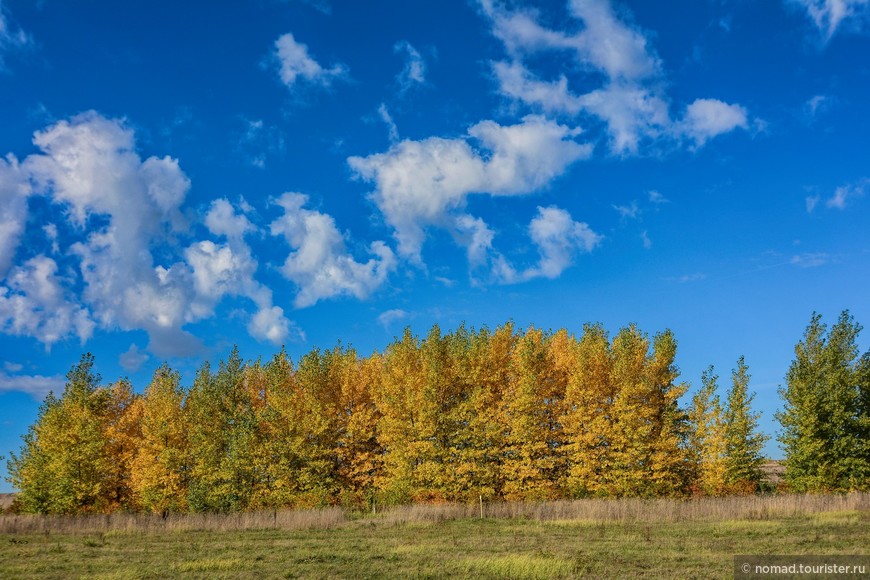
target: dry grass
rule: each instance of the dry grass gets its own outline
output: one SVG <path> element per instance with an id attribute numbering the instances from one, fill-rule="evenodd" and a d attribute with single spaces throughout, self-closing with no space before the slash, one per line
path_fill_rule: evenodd
<path id="1" fill-rule="evenodd" d="M 754 496 L 681 500 L 667 499 L 594 499 L 530 503 L 495 503 L 482 505 L 483 517 L 487 519 L 520 519 L 542 521 L 636 523 L 672 523 L 700 521 L 765 520 L 828 513 L 870 512 L 870 493 L 839 495 L 800 495 Z M 395 525 L 419 522 L 437 522 L 481 518 L 480 504 L 417 504 L 387 508 L 376 515 L 361 516 L 350 514 L 337 507 L 314 510 L 292 510 L 249 512 L 230 514 L 173 514 L 166 517 L 148 514 L 121 514 L 77 516 L 0 515 L 0 533 L 81 533 L 194 531 L 295 530 L 329 529 L 354 521 Z"/>
<path id="2" fill-rule="evenodd" d="M 748 496 L 683 500 L 665 499 L 639 499 L 631 498 L 606 500 L 602 499 L 568 500 L 533 503 L 494 503 L 483 505 L 483 517 L 488 518 L 520 518 L 540 521 L 639 522 L 659 523 L 664 522 L 748 520 L 760 520 L 830 512 L 870 511 L 870 494 L 853 493 L 840 495 L 804 495 Z M 379 516 L 380 521 L 394 524 L 441 521 L 481 517 L 480 505 L 443 504 L 401 506 L 388 509 Z"/>
<path id="3" fill-rule="evenodd" d="M 119 514 L 72 516 L 6 515 L 0 517 L 0 533 L 57 533 L 62 534 L 81 533 L 130 532 L 236 531 L 273 529 L 294 530 L 328 529 L 347 521 L 348 517 L 342 509 L 336 507 L 316 510 L 294 510 L 247 512 L 228 514 L 171 514 L 164 518 L 155 514 Z"/>

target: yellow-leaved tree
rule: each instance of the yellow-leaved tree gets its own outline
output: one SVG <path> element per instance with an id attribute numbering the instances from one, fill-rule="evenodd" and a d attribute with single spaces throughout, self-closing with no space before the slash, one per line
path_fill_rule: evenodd
<path id="1" fill-rule="evenodd" d="M 180 384 L 180 374 L 164 364 L 155 371 L 151 381 L 144 394 L 134 405 L 139 418 L 141 434 L 137 451 L 131 463 L 131 484 L 136 501 L 143 510 L 161 513 L 186 511 L 188 507 L 187 501 L 190 460 L 190 452 L 188 435 L 189 425 L 184 409 L 184 392 Z"/>

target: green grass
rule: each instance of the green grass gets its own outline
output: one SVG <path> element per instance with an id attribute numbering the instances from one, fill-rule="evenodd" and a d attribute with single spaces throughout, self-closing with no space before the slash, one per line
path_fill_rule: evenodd
<path id="1" fill-rule="evenodd" d="M 731 578 L 733 554 L 833 554 L 866 555 L 870 552 L 870 513 L 866 509 L 736 520 L 652 521 L 593 521 L 539 520 L 522 518 L 460 519 L 397 522 L 382 518 L 365 518 L 344 522 L 325 529 L 295 530 L 268 529 L 233 531 L 111 531 L 100 533 L 0 533 L 0 577 L 7 578 L 373 578 L 571 578 L 575 577 L 682 578 Z"/>

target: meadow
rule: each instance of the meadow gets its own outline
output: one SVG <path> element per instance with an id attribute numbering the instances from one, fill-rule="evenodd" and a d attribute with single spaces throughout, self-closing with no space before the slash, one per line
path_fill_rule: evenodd
<path id="1" fill-rule="evenodd" d="M 829 496 L 764 496 L 685 500 L 592 500 L 537 503 L 499 503 L 481 506 L 448 504 L 402 506 L 368 514 L 348 513 L 338 508 L 232 514 L 199 514 L 162 517 L 131 514 L 68 517 L 0 516 L 0 575 L 4 578 L 149 578 L 168 577 L 215 578 L 341 578 L 418 577 L 534 578 L 613 577 L 662 578 L 731 578 L 734 554 L 775 554 L 870 555 L 870 493 Z"/>

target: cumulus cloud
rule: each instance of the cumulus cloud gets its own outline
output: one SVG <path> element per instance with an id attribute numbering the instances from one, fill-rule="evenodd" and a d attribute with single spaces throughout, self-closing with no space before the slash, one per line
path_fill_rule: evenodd
<path id="1" fill-rule="evenodd" d="M 305 335 L 297 326 L 287 319 L 282 308 L 275 306 L 260 308 L 251 319 L 247 328 L 249 333 L 258 340 L 270 342 L 274 344 L 282 344 L 287 340 L 305 340 Z"/>
<path id="2" fill-rule="evenodd" d="M 4 372 L 0 372 L 0 392 L 7 391 L 17 391 L 26 393 L 40 402 L 50 391 L 58 394 L 63 391 L 65 384 L 65 378 L 59 375 L 48 376 L 38 375 L 10 375 Z"/>
<path id="3" fill-rule="evenodd" d="M 852 20 L 866 19 L 870 13 L 870 0 L 789 0 L 794 4 L 796 4 L 804 9 L 807 15 L 813 22 L 822 34 L 825 41 L 829 41 L 843 24 Z"/>
<path id="4" fill-rule="evenodd" d="M 339 62 L 326 69 L 310 56 L 306 45 L 296 41 L 292 33 L 286 33 L 278 38 L 275 43 L 274 56 L 278 64 L 278 71 L 280 79 L 288 88 L 292 88 L 301 82 L 316 86 L 327 87 L 335 80 L 346 76 L 348 71 L 347 67 Z"/>
<path id="5" fill-rule="evenodd" d="M 283 215 L 272 222 L 270 227 L 272 235 L 284 237 L 293 250 L 288 256 L 281 270 L 282 274 L 299 288 L 293 304 L 298 308 L 310 306 L 323 299 L 347 295 L 364 299 L 383 284 L 396 265 L 395 255 L 383 242 L 375 241 L 369 247 L 369 251 L 374 257 L 364 263 L 356 261 L 346 249 L 343 237 L 331 216 L 305 207 L 309 198 L 303 194 L 290 192 L 282 195 L 276 202 L 284 211 Z"/>
<path id="6" fill-rule="evenodd" d="M 184 329 L 184 325 L 213 316 L 215 307 L 226 296 L 249 297 L 259 310 L 248 326 L 253 336 L 278 343 L 287 337 L 293 326 L 273 304 L 271 291 L 253 278 L 258 266 L 244 237 L 256 228 L 224 198 L 213 202 L 203 220 L 210 233 L 226 241 L 199 240 L 188 245 L 179 257 L 177 248 L 190 230 L 181 208 L 191 183 L 176 160 L 166 157 L 141 158 L 136 150 L 134 135 L 124 122 L 90 112 L 57 123 L 35 134 L 34 141 L 41 151 L 19 163 L 10 156 L 0 163 L 0 195 L 5 203 L 0 210 L 0 265 L 12 262 L 26 212 L 27 195 L 42 195 L 64 210 L 76 240 L 62 258 L 78 260 L 78 271 L 65 267 L 63 277 L 55 260 L 41 254 L 10 270 L 0 290 L 0 328 L 6 333 L 33 337 L 49 346 L 72 335 L 86 341 L 96 328 L 147 331 L 150 351 L 160 356 L 193 354 L 201 343 Z M 58 229 L 53 223 L 43 228 L 55 254 L 59 254 Z"/>
<path id="7" fill-rule="evenodd" d="M 579 253 L 589 253 L 602 242 L 603 237 L 595 232 L 585 223 L 574 221 L 570 214 L 563 209 L 554 206 L 544 207 L 539 206 L 537 215 L 533 218 L 528 227 L 528 234 L 538 251 L 539 259 L 537 264 L 519 272 L 500 255 L 496 260 L 494 273 L 500 282 L 508 284 L 521 282 L 541 277 L 551 279 L 559 277 L 563 271 L 572 265 L 575 255 Z"/>
<path id="8" fill-rule="evenodd" d="M 424 84 L 426 80 L 426 63 L 419 51 L 414 48 L 408 41 L 400 41 L 394 45 L 394 53 L 405 55 L 405 64 L 403 70 L 396 76 L 396 81 L 402 93 L 406 92 L 415 86 Z"/>
<path id="9" fill-rule="evenodd" d="M 537 116 L 527 116 L 520 124 L 504 126 L 489 120 L 471 126 L 466 137 L 450 139 L 433 137 L 419 141 L 405 140 L 392 146 L 387 152 L 348 159 L 348 163 L 358 177 L 374 183 L 375 188 L 371 196 L 393 230 L 400 255 L 419 263 L 427 226 L 467 229 L 462 212 L 467 196 L 473 193 L 487 193 L 493 195 L 517 195 L 530 193 L 544 187 L 564 172 L 570 164 L 591 154 L 591 146 L 574 141 L 580 131 Z M 480 149 L 472 147 L 471 140 L 480 143 Z"/>
<path id="10" fill-rule="evenodd" d="M 481 0 L 482 11 L 491 21 L 493 34 L 502 41 L 511 60 L 491 63 L 501 94 L 547 113 L 573 116 L 582 115 L 596 119 L 606 125 L 611 151 L 616 154 L 637 154 L 642 143 L 662 138 L 693 140 L 696 147 L 714 136 L 742 127 L 746 128 L 745 109 L 713 100 L 698 100 L 691 104 L 684 120 L 672 120 L 668 100 L 663 89 L 661 62 L 642 31 L 620 19 L 608 0 L 571 0 L 568 4 L 569 14 L 583 25 L 578 32 L 551 30 L 539 24 L 536 12 L 526 9 L 511 10 L 493 0 Z M 573 67 L 583 78 L 577 85 L 597 87 L 583 94 L 571 92 L 568 75 L 562 74 L 554 80 L 542 80 L 526 66 L 527 56 L 543 51 L 566 53 L 573 59 Z M 741 123 L 738 113 L 744 117 Z"/>
<path id="11" fill-rule="evenodd" d="M 737 128 L 747 129 L 748 125 L 747 110 L 739 105 L 731 105 L 715 99 L 697 99 L 688 106 L 680 130 L 693 141 L 696 146 L 701 146 L 713 137 L 729 132 Z"/>
<path id="12" fill-rule="evenodd" d="M 212 202 L 209 210 L 206 215 L 205 224 L 211 233 L 218 236 L 225 236 L 232 239 L 239 239 L 243 238 L 245 234 L 252 232 L 256 229 L 244 214 L 237 214 L 231 203 L 226 199 L 222 198 Z"/>
<path id="13" fill-rule="evenodd" d="M 177 344 L 188 342 L 195 349 L 193 339 L 180 329 L 190 319 L 187 306 L 191 301 L 187 268 L 180 264 L 156 265 L 150 248 L 186 229 L 186 222 L 179 209 L 191 184 L 174 159 L 153 157 L 142 160 L 136 151 L 133 132 L 121 121 L 108 119 L 90 112 L 56 124 L 35 134 L 34 142 L 43 152 L 29 157 L 24 162 L 39 190 L 64 207 L 73 225 L 83 230 L 92 216 L 99 216 L 107 223 L 104 227 L 91 230 L 84 240 L 71 245 L 70 252 L 79 258 L 81 274 L 85 284 L 83 299 L 90 308 L 95 321 L 102 327 L 147 330 L 152 340 L 152 349 L 162 350 L 157 335 Z"/>
<path id="14" fill-rule="evenodd" d="M 244 214 L 238 213 L 226 198 L 213 201 L 205 218 L 205 225 L 213 235 L 226 237 L 226 243 L 216 243 L 210 240 L 202 240 L 191 245 L 184 251 L 186 263 L 192 268 L 193 286 L 196 295 L 190 307 L 193 315 L 198 318 L 204 318 L 212 315 L 215 307 L 225 296 L 241 296 L 249 298 L 259 309 L 248 322 L 248 331 L 256 339 L 280 345 L 300 331 L 284 316 L 283 309 L 273 305 L 272 291 L 254 278 L 258 265 L 244 236 L 256 229 Z"/>
<path id="15" fill-rule="evenodd" d="M 55 343 L 71 336 L 76 336 L 83 342 L 92 336 L 95 325 L 88 311 L 70 298 L 57 274 L 57 265 L 54 260 L 43 255 L 39 255 L 12 269 L 4 286 L 0 286 L 0 329 L 7 334 L 35 337 L 49 348 Z"/>
<path id="16" fill-rule="evenodd" d="M 23 232 L 28 212 L 27 199 L 31 192 L 27 174 L 22 168 L 14 156 L 8 155 L 6 159 L 0 158 L 0 277 L 4 276 L 11 266 Z"/>

